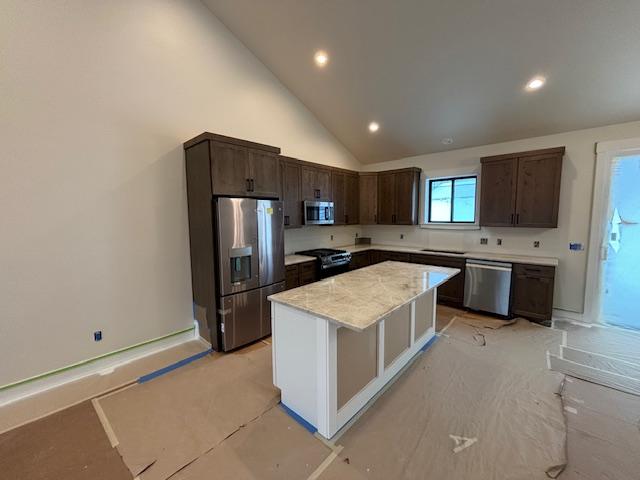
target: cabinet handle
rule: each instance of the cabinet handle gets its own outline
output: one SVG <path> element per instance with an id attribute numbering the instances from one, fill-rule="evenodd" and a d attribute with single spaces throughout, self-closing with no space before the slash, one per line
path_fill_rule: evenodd
<path id="1" fill-rule="evenodd" d="M 348 216 L 349 215 L 345 214 L 345 223 L 348 223 Z"/>
<path id="2" fill-rule="evenodd" d="M 377 214 L 374 214 L 374 223 L 377 223 Z"/>
<path id="3" fill-rule="evenodd" d="M 513 225 L 514 223 L 514 214 L 512 213 L 510 217 L 510 224 Z"/>
<path id="4" fill-rule="evenodd" d="M 392 214 L 392 223 L 396 223 L 396 215 L 394 214 Z"/>
<path id="5" fill-rule="evenodd" d="M 246 191 L 250 192 L 251 190 L 251 185 L 250 180 L 248 177 L 246 180 Z"/>
<path id="6" fill-rule="evenodd" d="M 252 178 L 250 179 L 251 187 L 251 191 L 253 192 L 255 190 L 254 179 Z"/>
<path id="7" fill-rule="evenodd" d="M 519 224 L 519 213 L 516 213 L 516 222 L 514 223 Z"/>
<path id="8" fill-rule="evenodd" d="M 284 225 L 287 226 L 290 224 L 290 217 L 286 215 L 284 217 Z"/>

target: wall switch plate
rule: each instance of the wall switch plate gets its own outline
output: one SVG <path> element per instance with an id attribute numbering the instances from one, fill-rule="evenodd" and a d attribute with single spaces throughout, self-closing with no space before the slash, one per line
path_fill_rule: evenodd
<path id="1" fill-rule="evenodd" d="M 95 331 L 94 334 L 94 341 L 96 341 L 97 342 L 102 340 L 102 331 Z"/>
<path id="2" fill-rule="evenodd" d="M 584 245 L 581 243 L 570 243 L 569 245 L 569 249 L 575 251 L 580 251 L 584 250 Z"/>
<path id="3" fill-rule="evenodd" d="M 480 240 L 480 244 L 483 245 L 487 245 L 488 243 L 488 238 L 481 238 Z"/>
<path id="4" fill-rule="evenodd" d="M 540 246 L 540 241 L 534 241 L 533 244 L 534 248 L 539 248 Z"/>
<path id="5" fill-rule="evenodd" d="M 496 240 L 496 244 L 500 246 L 501 244 L 502 246 L 502 240 L 503 239 L 499 238 Z"/>

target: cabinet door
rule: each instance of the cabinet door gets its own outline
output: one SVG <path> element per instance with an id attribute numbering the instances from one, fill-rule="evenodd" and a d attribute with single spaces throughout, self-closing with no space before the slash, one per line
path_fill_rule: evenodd
<path id="1" fill-rule="evenodd" d="M 249 162 L 249 167 L 251 183 L 251 195 L 258 197 L 278 198 L 280 191 L 280 164 L 279 159 L 276 155 L 262 152 L 255 150 L 248 150 Z"/>
<path id="2" fill-rule="evenodd" d="M 302 226 L 302 207 L 300 181 L 300 174 L 301 169 L 298 163 L 285 160 L 281 162 L 283 183 L 282 188 L 283 195 L 284 225 L 287 228 L 297 228 Z"/>
<path id="3" fill-rule="evenodd" d="M 332 193 L 331 196 L 334 203 L 334 213 L 335 217 L 334 224 L 338 225 L 346 223 L 345 200 L 345 174 L 334 170 L 331 174 Z"/>
<path id="4" fill-rule="evenodd" d="M 299 286 L 299 274 L 298 265 L 292 265 L 286 266 L 285 271 L 285 285 L 287 290 L 290 289 L 295 288 Z"/>
<path id="5" fill-rule="evenodd" d="M 418 223 L 418 200 L 419 174 L 412 170 L 404 172 L 399 172 L 395 173 L 395 209 L 393 221 L 394 224 L 410 225 L 414 225 Z"/>
<path id="6" fill-rule="evenodd" d="M 533 265 L 527 265 L 517 264 L 513 266 L 512 299 L 512 305 L 511 310 L 514 315 L 518 315 L 535 320 L 550 321 L 552 316 L 554 281 L 555 269 L 552 267 L 541 267 Z"/>
<path id="7" fill-rule="evenodd" d="M 352 254 L 352 258 L 349 267 L 350 271 L 368 266 L 371 264 L 370 253 L 369 251 L 363 251 L 365 252 L 360 252 Z"/>
<path id="8" fill-rule="evenodd" d="M 438 302 L 462 306 L 464 299 L 464 288 L 465 260 L 460 258 L 450 257 L 443 257 L 431 255 L 417 254 L 411 254 L 410 259 L 411 263 L 417 263 L 452 268 L 456 268 L 460 269 L 460 273 L 453 277 L 437 288 L 437 296 Z"/>
<path id="9" fill-rule="evenodd" d="M 318 200 L 317 183 L 317 171 L 314 167 L 307 165 L 301 165 L 301 188 L 302 200 L 308 200 L 312 201 L 314 200 Z"/>
<path id="10" fill-rule="evenodd" d="M 224 195 L 247 196 L 250 184 L 249 163 L 248 153 L 247 149 L 227 144 L 210 142 L 212 187 L 212 191 L 214 195 Z"/>
<path id="11" fill-rule="evenodd" d="M 512 226 L 515 221 L 516 193 L 517 168 L 518 162 L 516 157 L 502 160 L 491 161 L 482 164 L 481 177 L 480 222 L 481 226 Z"/>
<path id="12" fill-rule="evenodd" d="M 558 221 L 559 199 L 562 162 L 562 155 L 553 154 L 522 157 L 518 159 L 517 192 L 515 226 L 520 227 L 533 227 L 556 228 Z"/>
<path id="13" fill-rule="evenodd" d="M 378 224 L 392 224 L 395 217 L 395 176 L 392 172 L 388 174 L 378 174 L 378 196 L 377 200 L 378 208 Z"/>
<path id="14" fill-rule="evenodd" d="M 345 174 L 345 193 L 344 197 L 345 207 L 345 223 L 347 224 L 354 225 L 359 224 L 359 176 L 356 174 Z"/>
<path id="15" fill-rule="evenodd" d="M 377 223 L 377 206 L 378 184 L 378 179 L 377 174 L 361 174 L 359 177 L 359 223 L 364 225 Z"/>
<path id="16" fill-rule="evenodd" d="M 316 170 L 316 182 L 315 184 L 320 196 L 319 199 L 323 201 L 331 201 L 331 170 L 327 168 L 317 167 Z"/>

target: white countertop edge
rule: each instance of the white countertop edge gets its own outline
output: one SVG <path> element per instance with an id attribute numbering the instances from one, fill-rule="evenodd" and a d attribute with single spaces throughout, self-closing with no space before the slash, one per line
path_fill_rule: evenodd
<path id="1" fill-rule="evenodd" d="M 351 245 L 336 247 L 352 253 L 356 253 L 371 250 L 392 251 L 406 253 L 410 253 L 439 256 L 445 256 L 457 258 L 464 258 L 486 260 L 499 260 L 514 263 L 523 263 L 527 264 L 558 267 L 559 259 L 552 257 L 532 256 L 524 254 L 491 252 L 475 252 L 455 253 L 436 251 L 424 251 L 422 247 L 410 247 L 387 245 L 374 244 L 368 245 Z"/>
<path id="2" fill-rule="evenodd" d="M 285 255 L 285 266 L 288 266 L 312 261 L 315 262 L 317 258 L 313 257 L 304 255 L 294 254 L 287 254 L 289 255 Z"/>
<path id="3" fill-rule="evenodd" d="M 316 318 L 320 318 L 326 320 L 339 326 L 344 327 L 357 332 L 361 332 L 377 324 L 383 319 L 395 311 L 422 296 L 435 289 L 461 272 L 461 270 L 456 268 L 442 267 L 432 266 L 433 271 L 453 272 L 450 276 L 439 282 L 430 288 L 414 296 L 381 315 L 370 323 L 366 327 L 362 328 L 357 327 L 351 324 L 347 324 L 333 318 L 293 305 L 290 303 L 273 299 L 273 295 L 268 296 L 267 300 L 293 309 L 307 314 Z M 296 287 L 297 288 L 303 288 L 307 285 Z"/>

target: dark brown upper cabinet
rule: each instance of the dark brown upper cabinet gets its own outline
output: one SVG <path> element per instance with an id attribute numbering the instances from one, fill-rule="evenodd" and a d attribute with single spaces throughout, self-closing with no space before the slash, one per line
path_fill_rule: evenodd
<path id="1" fill-rule="evenodd" d="M 345 175 L 345 224 L 351 225 L 360 224 L 359 213 L 359 203 L 360 199 L 359 192 L 359 174 L 350 172 Z"/>
<path id="2" fill-rule="evenodd" d="M 359 178 L 359 224 L 377 224 L 377 205 L 378 183 L 378 173 L 360 173 Z"/>
<path id="3" fill-rule="evenodd" d="M 209 148 L 209 159 L 212 190 L 212 195 L 278 198 L 281 190 L 280 183 L 280 177 L 279 148 L 206 132 L 184 143 L 184 150 L 188 153 L 192 147 L 207 141 Z"/>
<path id="4" fill-rule="evenodd" d="M 301 184 L 302 200 L 316 200 L 329 201 L 331 198 L 331 168 L 325 167 L 316 164 L 305 162 L 301 162 Z"/>
<path id="5" fill-rule="evenodd" d="M 391 171 L 378 172 L 378 177 L 377 224 L 402 225 L 414 225 L 418 223 L 418 203 L 420 175 L 420 169 L 416 168 L 409 168 Z"/>
<path id="6" fill-rule="evenodd" d="M 331 198 L 334 204 L 335 219 L 334 224 L 339 225 L 347 225 L 358 224 L 359 220 L 359 183 L 358 174 L 354 172 L 337 169 L 333 169 L 331 175 L 331 183 L 332 187 Z"/>
<path id="7" fill-rule="evenodd" d="M 287 157 L 281 157 L 282 183 L 282 193 L 284 220 L 284 224 L 285 228 L 300 228 L 303 224 L 303 216 L 300 178 L 301 168 L 300 161 Z"/>
<path id="8" fill-rule="evenodd" d="M 335 170 L 331 171 L 331 199 L 334 204 L 334 225 L 346 224 L 345 209 L 345 173 Z"/>
<path id="9" fill-rule="evenodd" d="M 481 190 L 480 201 L 480 226 L 499 226 L 539 228 L 556 228 L 558 224 L 559 201 L 562 165 L 565 147 L 558 147 L 482 158 Z"/>

